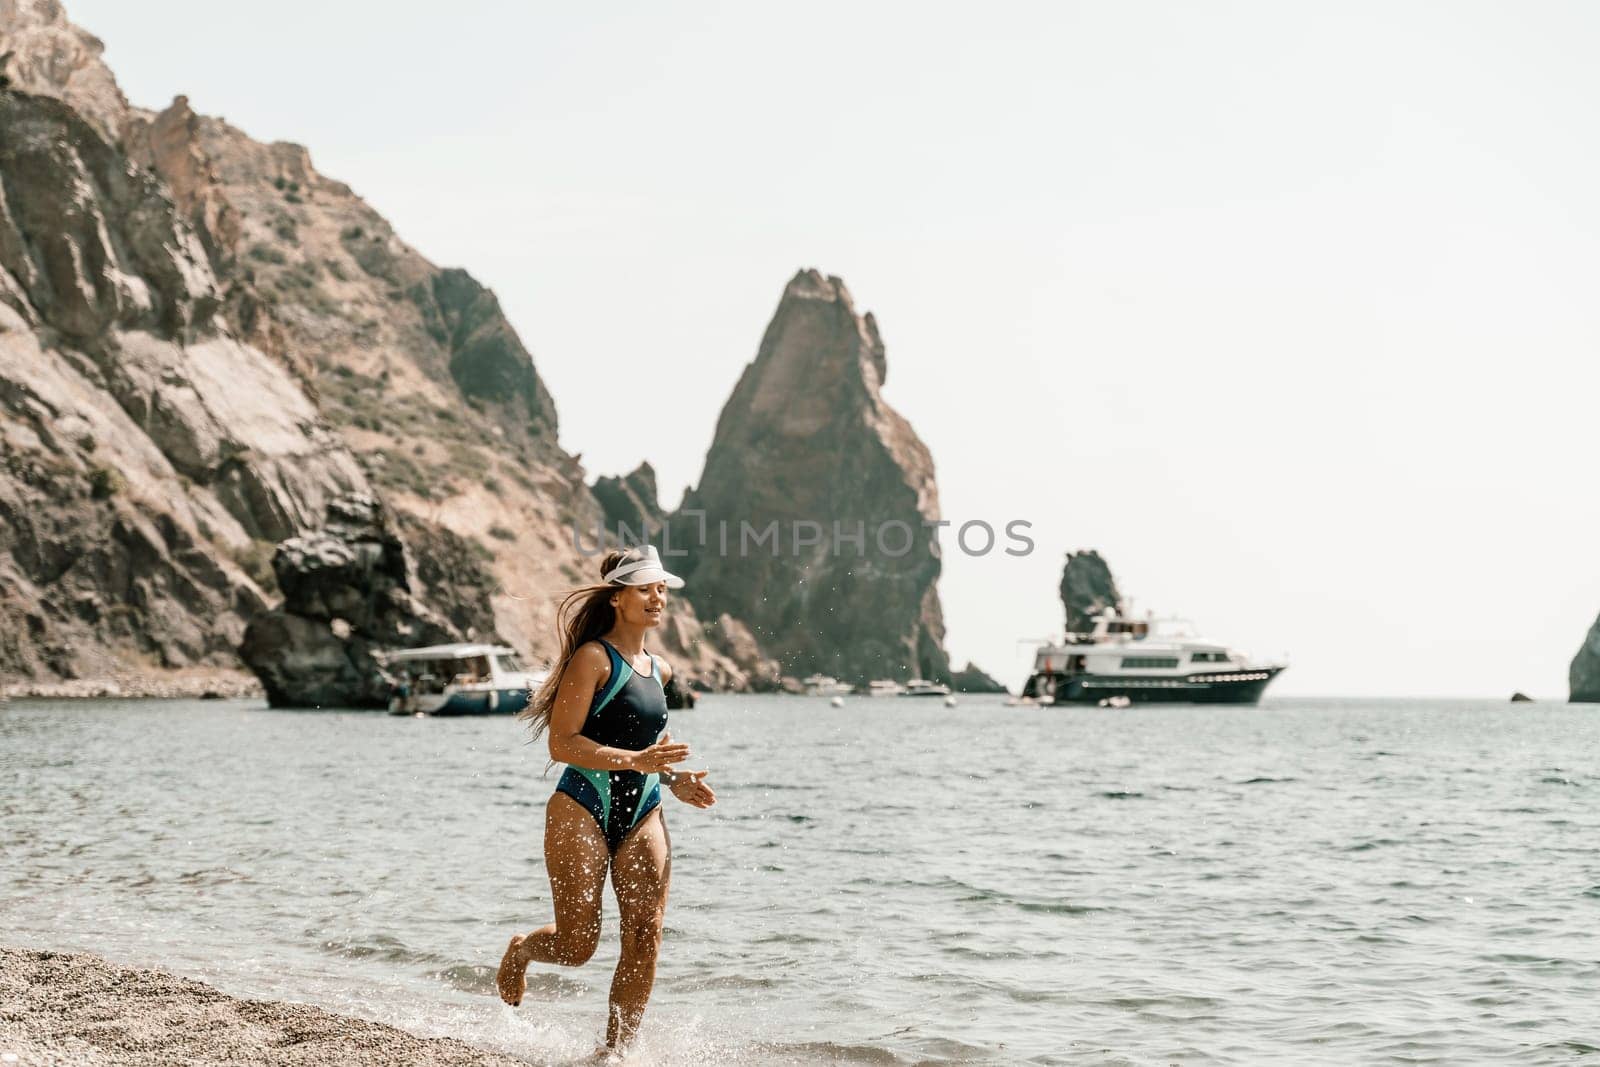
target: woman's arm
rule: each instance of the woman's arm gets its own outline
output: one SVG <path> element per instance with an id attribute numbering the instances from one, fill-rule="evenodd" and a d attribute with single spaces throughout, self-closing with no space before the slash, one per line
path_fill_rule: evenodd
<path id="1" fill-rule="evenodd" d="M 597 643 L 591 642 L 579 647 L 561 678 L 549 725 L 548 744 L 551 760 L 594 770 L 634 770 L 648 773 L 660 771 L 689 757 L 687 744 L 673 743 L 668 733 L 647 749 L 637 751 L 601 745 L 581 734 L 594 695 L 609 677 L 609 657 Z"/>
<path id="2" fill-rule="evenodd" d="M 711 787 L 704 782 L 708 771 L 676 771 L 666 770 L 659 773 L 661 781 L 679 800 L 699 808 L 707 808 L 715 804 L 715 795 Z M 663 689 L 672 680 L 673 672 L 667 661 L 657 659 L 658 667 L 662 672 Z"/>

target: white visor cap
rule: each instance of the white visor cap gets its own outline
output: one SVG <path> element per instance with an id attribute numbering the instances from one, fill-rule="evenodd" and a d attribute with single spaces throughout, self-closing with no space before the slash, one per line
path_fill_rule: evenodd
<path id="1" fill-rule="evenodd" d="M 661 582 L 671 589 L 682 588 L 685 583 L 682 578 L 665 570 L 653 545 L 645 545 L 630 550 L 619 564 L 601 577 L 605 583 L 632 586 L 648 585 Z"/>

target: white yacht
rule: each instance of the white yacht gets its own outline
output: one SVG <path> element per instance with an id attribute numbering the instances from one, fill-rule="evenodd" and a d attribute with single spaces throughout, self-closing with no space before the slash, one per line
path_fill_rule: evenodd
<path id="1" fill-rule="evenodd" d="M 818 696 L 835 696 L 848 695 L 853 692 L 853 686 L 846 682 L 842 682 L 832 677 L 818 674 L 813 674 L 801 680 L 807 695 Z"/>
<path id="2" fill-rule="evenodd" d="M 437 716 L 514 713 L 525 709 L 533 693 L 546 679 L 549 671 L 525 671 L 512 648 L 482 644 L 455 644 L 412 649 L 384 654 L 380 658 L 391 684 L 390 711 L 395 714 L 421 714 Z"/>
<path id="3" fill-rule="evenodd" d="M 868 688 L 868 694 L 872 697 L 887 697 L 904 695 L 905 687 L 890 678 L 870 681 Z"/>
<path id="4" fill-rule="evenodd" d="M 903 692 L 898 695 L 909 697 L 945 697 L 950 695 L 951 691 L 948 686 L 918 678 L 913 678 L 907 682 Z"/>
<path id="5" fill-rule="evenodd" d="M 1043 704 L 1080 703 L 1119 706 L 1126 702 L 1171 702 L 1255 704 L 1271 681 L 1288 666 L 1284 663 L 1257 663 L 1241 652 L 1196 636 L 1182 619 L 1129 618 L 1109 609 L 1097 618 L 1091 633 L 1069 633 L 1061 643 L 1046 643 L 1037 650 L 1033 671 L 1022 690 L 1022 697 Z"/>

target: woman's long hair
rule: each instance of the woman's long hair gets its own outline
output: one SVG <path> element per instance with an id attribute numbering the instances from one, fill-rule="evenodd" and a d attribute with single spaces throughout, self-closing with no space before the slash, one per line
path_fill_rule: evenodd
<path id="1" fill-rule="evenodd" d="M 534 693 L 528 705 L 518 716 L 531 724 L 531 740 L 536 740 L 547 729 L 563 676 L 577 650 L 589 641 L 595 640 L 611 630 L 616 621 L 616 612 L 609 599 L 621 586 L 603 583 L 580 587 L 564 594 L 557 612 L 557 627 L 561 637 L 560 651 L 547 679 Z M 627 551 L 612 551 L 605 555 L 599 568 L 603 576 L 632 555 Z"/>

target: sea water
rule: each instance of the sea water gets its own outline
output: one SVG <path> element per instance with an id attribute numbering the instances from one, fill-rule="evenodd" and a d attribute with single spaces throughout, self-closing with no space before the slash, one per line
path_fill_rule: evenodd
<path id="1" fill-rule="evenodd" d="M 641 1063 L 1557 1063 L 1600 1050 L 1600 707 L 1495 702 L 1271 699 L 1256 707 L 1013 708 L 996 698 L 844 700 L 719 695 L 671 719 L 719 794 L 709 812 L 664 800 L 675 854 L 658 982 L 634 1061 Z M 503 1050 L 535 1062 L 570 1062 L 596 1046 L 617 951 L 614 901 L 609 899 L 601 951 L 582 969 L 533 967 L 520 1009 L 495 999 L 492 973 L 509 937 L 552 916 L 542 849 L 543 810 L 558 776 L 511 718 L 417 719 L 373 713 L 272 711 L 259 702 L 25 701 L 0 706 L 0 943 L 87 952 L 200 978 L 236 995 L 294 1000 Z"/>

